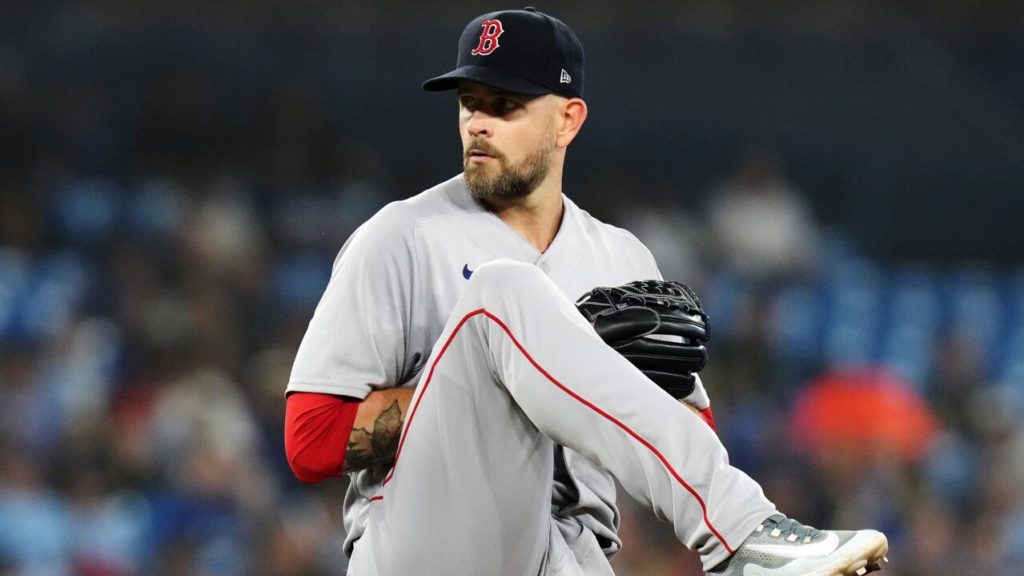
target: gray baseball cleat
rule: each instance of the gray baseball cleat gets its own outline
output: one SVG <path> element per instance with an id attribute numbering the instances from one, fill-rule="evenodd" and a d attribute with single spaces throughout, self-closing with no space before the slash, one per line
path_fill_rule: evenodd
<path id="1" fill-rule="evenodd" d="M 861 576 L 880 569 L 880 562 L 887 561 L 888 543 L 884 534 L 874 530 L 844 531 L 819 530 L 799 523 L 780 514 L 774 514 L 766 519 L 740 546 L 733 555 L 706 574 L 710 576 Z"/>

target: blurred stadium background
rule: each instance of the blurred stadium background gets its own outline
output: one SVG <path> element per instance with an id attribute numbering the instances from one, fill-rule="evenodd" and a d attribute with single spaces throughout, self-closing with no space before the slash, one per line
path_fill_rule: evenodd
<path id="1" fill-rule="evenodd" d="M 0 31 L 0 575 L 342 575 L 341 480 L 307 488 L 292 478 L 282 455 L 283 391 L 295 350 L 343 239 L 384 203 L 416 193 L 460 170 L 452 99 L 419 92 L 420 81 L 452 65 L 457 36 L 468 19 L 492 7 L 460 0 L 443 3 L 220 1 L 41 1 L 4 3 Z M 666 274 L 697 286 L 713 317 L 712 361 L 706 375 L 723 436 L 737 464 L 759 479 L 783 510 L 818 526 L 877 526 L 893 541 L 889 576 L 948 574 L 1024 575 L 1024 128 L 1024 10 L 1019 2 L 770 2 L 705 0 L 696 2 L 592 3 L 553 1 L 537 6 L 572 24 L 587 48 L 590 118 L 568 161 L 566 191 L 599 217 L 631 229 L 654 249 Z M 856 425 L 825 439 L 793 417 L 812 391 L 838 381 L 910 395 L 920 413 L 909 449 L 893 449 L 902 433 L 885 410 L 846 414 Z M 700 575 L 694 556 L 672 543 L 670 530 L 623 498 L 624 551 L 614 561 L 620 576 Z"/>

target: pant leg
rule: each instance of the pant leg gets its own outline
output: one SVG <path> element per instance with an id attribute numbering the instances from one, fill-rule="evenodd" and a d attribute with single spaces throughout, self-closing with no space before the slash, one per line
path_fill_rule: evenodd
<path id="1" fill-rule="evenodd" d="M 528 419 L 499 380 L 494 355 L 490 350 L 489 319 L 481 314 L 467 316 L 464 308 L 495 288 L 477 280 L 475 270 L 467 295 L 453 314 L 426 364 L 406 418 L 395 467 L 385 481 L 380 497 L 371 502 L 366 530 L 355 546 L 349 567 L 350 576 L 402 576 L 411 574 L 465 576 L 537 575 L 547 560 L 546 555 L 552 542 L 551 495 L 554 443 Z M 555 561 L 561 563 L 564 558 L 562 543 Z"/>
<path id="2" fill-rule="evenodd" d="M 382 490 L 382 499 L 371 506 L 366 552 L 376 558 L 389 553 L 405 555 L 404 563 L 378 574 L 401 574 L 398 568 L 431 566 L 417 573 L 527 574 L 541 563 L 550 527 L 551 441 L 570 447 L 607 469 L 633 497 L 673 524 L 678 540 L 700 553 L 707 568 L 725 558 L 774 508 L 753 479 L 731 466 L 719 438 L 691 411 L 669 397 L 626 360 L 604 343 L 551 281 L 532 265 L 498 260 L 477 269 L 428 362 L 407 417 L 396 463 Z"/>

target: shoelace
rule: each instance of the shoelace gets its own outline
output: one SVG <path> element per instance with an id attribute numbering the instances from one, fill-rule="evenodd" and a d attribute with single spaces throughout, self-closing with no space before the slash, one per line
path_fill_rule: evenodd
<path id="1" fill-rule="evenodd" d="M 816 536 L 820 534 L 820 531 L 810 526 L 804 525 L 781 514 L 774 514 L 766 519 L 757 529 L 758 533 L 767 530 L 770 537 L 783 538 L 789 542 L 796 542 L 800 540 L 804 543 L 808 543 L 815 539 Z"/>

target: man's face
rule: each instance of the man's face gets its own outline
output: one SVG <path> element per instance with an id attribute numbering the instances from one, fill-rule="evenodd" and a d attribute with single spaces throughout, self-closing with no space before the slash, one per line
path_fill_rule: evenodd
<path id="1" fill-rule="evenodd" d="M 476 82 L 466 82 L 458 89 L 460 131 L 463 147 L 465 180 L 474 197 L 480 201 L 497 200 L 514 201 L 528 196 L 547 177 L 555 141 L 554 125 L 555 111 L 552 96 L 526 96 L 504 92 Z"/>

